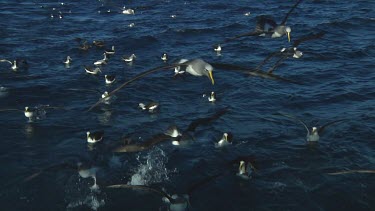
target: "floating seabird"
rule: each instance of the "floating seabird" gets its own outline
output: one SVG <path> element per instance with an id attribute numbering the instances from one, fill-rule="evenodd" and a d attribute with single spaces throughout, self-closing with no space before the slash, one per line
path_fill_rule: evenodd
<path id="1" fill-rule="evenodd" d="M 242 160 L 241 160 L 239 164 L 239 166 L 237 175 L 244 179 L 249 179 L 251 178 L 252 168 L 252 164 L 250 162 L 246 162 Z"/>
<path id="2" fill-rule="evenodd" d="M 101 48 L 105 47 L 105 45 L 104 41 L 102 41 L 94 40 L 93 42 L 93 46 L 94 45 L 99 48 Z"/>
<path id="3" fill-rule="evenodd" d="M 216 100 L 216 96 L 215 92 L 212 91 L 209 97 L 208 96 L 208 101 L 211 102 L 215 102 Z"/>
<path id="4" fill-rule="evenodd" d="M 105 50 L 105 54 L 111 55 L 115 54 L 115 46 L 112 46 L 112 48 L 108 50 Z"/>
<path id="5" fill-rule="evenodd" d="M 254 31 L 247 33 L 238 35 L 232 38 L 227 39 L 226 42 L 232 40 L 242 37 L 247 36 L 257 36 L 265 34 L 271 34 L 272 39 L 273 38 L 277 38 L 282 36 L 286 34 L 288 38 L 289 43 L 290 41 L 290 37 L 291 29 L 290 27 L 285 25 L 287 20 L 289 16 L 302 0 L 298 0 L 295 4 L 289 11 L 281 22 L 282 23 L 278 24 L 271 18 L 263 15 L 257 17 L 257 21 L 256 26 Z M 266 28 L 268 24 L 272 28 Z"/>
<path id="6" fill-rule="evenodd" d="M 127 57 L 123 56 L 122 59 L 126 62 L 130 62 L 135 61 L 133 60 L 137 57 L 136 56 L 135 54 L 131 54 L 131 56 Z"/>
<path id="7" fill-rule="evenodd" d="M 116 80 L 115 75 L 105 75 L 105 83 L 109 85 L 109 84 L 113 84 L 115 81 Z"/>
<path id="8" fill-rule="evenodd" d="M 176 66 L 175 68 L 174 66 L 174 71 L 175 75 L 173 76 L 176 76 L 180 74 L 182 74 L 186 72 L 186 66 Z M 180 59 L 178 62 L 178 64 L 182 64 L 186 62 L 188 62 L 188 60 L 186 59 Z"/>
<path id="9" fill-rule="evenodd" d="M 98 131 L 92 132 L 88 131 L 86 132 L 87 136 L 87 142 L 90 143 L 96 143 L 102 141 L 104 135 L 104 131 Z"/>
<path id="10" fill-rule="evenodd" d="M 214 46 L 214 51 L 218 53 L 220 53 L 222 49 L 221 45 L 219 43 L 215 48 Z"/>
<path id="11" fill-rule="evenodd" d="M 167 53 L 163 53 L 161 57 L 161 60 L 165 62 L 168 60 L 168 56 Z"/>
<path id="12" fill-rule="evenodd" d="M 125 9 L 125 6 L 122 11 L 122 14 L 130 15 L 130 14 L 134 15 L 135 13 L 136 12 L 132 9 Z"/>
<path id="13" fill-rule="evenodd" d="M 146 110 L 150 112 L 151 113 L 156 111 L 159 107 L 159 103 L 155 102 L 151 102 L 147 104 L 141 103 L 139 103 L 139 107 L 143 110 Z"/>
<path id="14" fill-rule="evenodd" d="M 66 65 L 69 65 L 70 64 L 72 60 L 70 56 L 67 56 L 66 61 L 62 62 Z"/>
<path id="15" fill-rule="evenodd" d="M 78 47 L 80 50 L 87 51 L 90 47 L 91 49 L 91 45 L 88 44 L 87 41 L 85 41 Z"/>
<path id="16" fill-rule="evenodd" d="M 324 129 L 331 125 L 345 121 L 347 119 L 342 119 L 329 122 L 320 127 L 315 127 L 317 126 L 312 127 L 311 132 L 305 122 L 292 115 L 283 113 L 280 113 L 278 114 L 295 120 L 296 120 L 302 124 L 305 128 L 307 132 L 306 138 L 307 142 L 311 143 L 315 143 L 320 140 L 320 135 L 323 133 Z"/>
<path id="17" fill-rule="evenodd" d="M 84 66 L 84 68 L 87 74 L 88 73 L 93 75 L 97 75 L 99 72 L 102 73 L 99 67 L 95 67 L 94 69 L 88 66 Z"/>
<path id="18" fill-rule="evenodd" d="M 107 55 L 107 53 L 103 53 L 104 58 L 95 62 L 94 61 L 94 65 L 98 65 L 97 66 L 101 65 L 106 64 L 108 60 Z"/>
<path id="19" fill-rule="evenodd" d="M 177 67 L 178 66 L 185 66 L 186 68 L 186 72 L 190 73 L 191 75 L 198 76 L 206 76 L 211 80 L 212 84 L 214 84 L 213 71 L 214 70 L 212 66 L 208 63 L 201 59 L 192 59 L 194 60 L 189 60 L 183 63 L 179 63 L 160 67 L 154 68 L 150 70 L 141 73 L 137 75 L 131 79 L 125 82 L 111 92 L 109 95 L 113 95 L 114 94 L 121 89 L 132 82 L 144 77 L 152 73 L 162 70 L 164 70 Z M 100 99 L 99 101 L 89 108 L 88 112 L 89 111 L 91 110 L 102 102 Z"/>
<path id="20" fill-rule="evenodd" d="M 217 148 L 222 147 L 227 145 L 232 144 L 233 137 L 231 133 L 223 133 L 223 134 L 222 138 L 217 142 L 219 143 L 215 143 L 215 147 Z"/>
<path id="21" fill-rule="evenodd" d="M 15 71 L 21 68 L 26 69 L 28 68 L 28 64 L 26 60 L 22 59 L 17 59 L 12 62 L 8 60 L 4 59 L 1 59 L 0 62 L 6 62 L 10 64 L 11 64 L 11 68 L 14 72 Z"/>

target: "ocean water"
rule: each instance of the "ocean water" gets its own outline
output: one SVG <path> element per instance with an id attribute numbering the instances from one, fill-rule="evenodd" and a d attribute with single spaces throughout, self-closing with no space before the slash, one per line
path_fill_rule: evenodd
<path id="1" fill-rule="evenodd" d="M 3 210 L 165 210 L 166 206 L 162 200 L 162 196 L 151 192 L 128 189 L 107 189 L 107 185 L 118 184 L 147 185 L 160 188 L 169 194 L 185 194 L 192 184 L 219 173 L 223 175 L 196 189 L 190 197 L 190 210 L 375 210 L 375 175 L 362 173 L 331 175 L 326 173 L 348 170 L 375 169 L 375 93 L 374 89 L 375 71 L 375 2 L 370 0 L 354 1 L 303 0 L 290 16 L 287 23 L 292 29 L 292 41 L 310 33 L 325 32 L 323 38 L 302 43 L 298 48 L 305 54 L 299 59 L 288 58 L 274 73 L 280 76 L 300 82 L 296 84 L 254 77 L 217 66 L 214 72 L 215 86 L 205 77 L 188 76 L 174 79 L 172 69 L 157 72 L 135 82 L 117 92 L 115 100 L 109 104 L 103 104 L 87 113 L 88 108 L 96 102 L 104 91 L 111 91 L 127 80 L 144 71 L 167 64 L 159 58 L 165 51 L 169 56 L 169 64 L 182 58 L 190 59 L 201 58 L 210 63 L 223 63 L 253 68 L 268 55 L 290 45 L 285 36 L 277 39 L 266 37 L 247 37 L 223 44 L 221 55 L 216 54 L 212 46 L 230 37 L 253 30 L 258 15 L 270 15 L 280 22 L 295 1 L 181 1 L 177 0 L 151 1 L 20 1 L 2 0 L 0 4 L 0 59 L 12 60 L 19 58 L 27 60 L 30 68 L 13 71 L 7 62 L 0 62 L 0 145 L 1 183 L 0 202 Z M 230 108 L 227 113 L 210 124 L 199 126 L 194 134 L 194 142 L 184 146 L 175 146 L 168 141 L 139 153 L 112 153 L 107 147 L 121 142 L 124 136 L 131 136 L 134 142 L 141 142 L 175 124 L 184 130 L 193 119 L 206 117 L 225 107 Z M 102 68 L 103 73 L 96 76 L 85 74 L 84 66 L 102 58 L 103 49 L 93 47 L 87 51 L 81 51 L 76 38 L 81 38 L 91 44 L 93 40 L 103 40 L 108 48 L 114 45 L 116 52 Z M 327 127 L 318 144 L 312 146 L 306 143 L 306 131 L 300 122 L 275 114 L 280 112 L 294 115 L 302 119 L 309 125 L 322 125 L 332 120 L 345 119 L 343 122 Z M 64 162 L 74 164 L 78 162 L 90 163 L 98 169 L 96 176 L 99 188 L 93 189 L 93 178 L 82 178 L 73 168 L 47 168 Z M 247 181 L 237 176 L 238 164 L 227 165 L 240 156 L 253 156 L 257 170 Z M 24 106 L 32 107 L 49 105 L 44 117 L 31 122 L 23 115 Z M 104 130 L 104 142 L 93 146 L 87 144 L 86 131 Z M 152 114 L 139 110 L 138 103 L 156 101 L 161 105 L 159 111 Z M 233 133 L 233 144 L 223 148 L 215 148 L 214 142 L 218 141 L 224 132 Z M 104 83 L 104 74 L 115 74 L 118 82 L 109 86 Z M 131 63 L 123 62 L 120 57 L 134 53 L 138 57 Z M 124 5 L 135 10 L 135 15 L 120 14 Z M 206 95 L 212 91 L 217 94 L 216 103 L 208 102 Z M 73 59 L 69 68 L 63 63 L 68 55 Z M 42 174 L 30 180 L 24 180 L 42 169 Z"/>

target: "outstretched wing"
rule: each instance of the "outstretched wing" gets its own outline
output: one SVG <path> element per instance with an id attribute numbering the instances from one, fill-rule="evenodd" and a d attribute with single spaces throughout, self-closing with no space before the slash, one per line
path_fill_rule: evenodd
<path id="1" fill-rule="evenodd" d="M 305 128 L 307 132 L 308 135 L 310 135 L 310 131 L 307 126 L 305 122 L 298 118 L 290 114 L 282 113 L 280 112 L 276 114 L 284 116 L 288 118 L 290 118 L 296 120 L 302 124 Z"/>
<path id="2" fill-rule="evenodd" d="M 345 121 L 347 119 L 339 119 L 341 120 L 337 120 L 329 122 L 324 125 L 320 127 L 318 133 L 321 134 L 324 130 L 326 128 L 331 125 L 341 122 Z"/>
<path id="3" fill-rule="evenodd" d="M 176 67 L 182 65 L 184 65 L 184 63 L 182 64 L 176 64 L 165 66 L 157 67 L 150 70 L 148 70 L 139 74 L 131 79 L 125 82 L 111 92 L 110 92 L 108 96 L 112 96 L 113 95 L 121 89 L 127 85 L 133 82 L 150 74 L 161 70 L 164 70 Z M 101 103 L 104 102 L 105 99 L 101 98 L 101 99 L 88 109 L 88 111 L 90 111 Z"/>
<path id="4" fill-rule="evenodd" d="M 351 170 L 341 171 L 329 173 L 326 174 L 331 175 L 341 175 L 345 174 L 358 173 L 373 173 L 371 174 L 375 173 L 375 170 L 371 170 L 372 169 L 368 170 Z"/>
<path id="5" fill-rule="evenodd" d="M 249 71 L 246 73 L 252 76 L 262 77 L 262 78 L 274 80 L 282 81 L 295 84 L 302 85 L 303 83 L 290 79 L 279 76 L 274 74 L 261 71 Z"/>
<path id="6" fill-rule="evenodd" d="M 1 59 L 0 62 L 7 62 L 11 64 L 11 65 L 14 64 L 10 61 L 5 59 Z"/>
<path id="7" fill-rule="evenodd" d="M 208 124 L 209 123 L 219 118 L 223 115 L 228 111 L 228 109 L 227 107 L 218 111 L 213 115 L 209 117 L 203 118 L 199 118 L 191 122 L 187 129 L 186 128 L 185 132 L 194 132 L 196 128 L 200 125 Z"/>
<path id="8" fill-rule="evenodd" d="M 302 3 L 302 0 L 298 0 L 295 4 L 289 11 L 286 15 L 283 20 L 280 24 L 281 25 L 285 25 L 286 22 L 289 16 L 293 11 L 299 4 L 301 1 Z"/>
<path id="9" fill-rule="evenodd" d="M 60 163 L 62 164 L 58 164 L 50 166 L 39 171 L 29 176 L 22 181 L 27 182 L 37 177 L 43 173 L 45 172 L 61 170 L 62 169 L 68 169 L 77 170 L 78 168 L 78 167 L 73 165 L 69 163 Z"/>
<path id="10" fill-rule="evenodd" d="M 269 16 L 261 15 L 262 16 L 258 16 L 257 19 L 255 30 L 257 32 L 263 33 L 268 32 L 271 30 L 266 30 L 266 25 L 272 26 L 271 27 L 271 29 L 273 29 L 277 27 L 277 23 L 270 17 Z"/>
<path id="11" fill-rule="evenodd" d="M 293 44 L 293 47 L 296 47 L 303 42 L 315 39 L 318 39 L 322 37 L 325 33 L 326 32 L 320 32 L 316 34 L 311 34 L 298 39 L 299 40 L 295 40 Z"/>
<path id="12" fill-rule="evenodd" d="M 110 185 L 105 188 L 121 189 L 119 188 L 125 189 L 129 189 L 142 190 L 157 193 L 167 198 L 171 201 L 174 201 L 174 199 L 168 195 L 168 194 L 163 191 L 159 189 L 143 185 L 135 185 L 121 184 L 118 184 L 114 185 Z"/>

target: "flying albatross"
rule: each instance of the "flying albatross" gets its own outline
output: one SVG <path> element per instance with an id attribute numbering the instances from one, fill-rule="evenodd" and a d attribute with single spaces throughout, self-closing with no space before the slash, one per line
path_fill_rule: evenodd
<path id="1" fill-rule="evenodd" d="M 271 34 L 272 39 L 273 38 L 277 38 L 282 36 L 286 34 L 288 38 L 289 43 L 290 41 L 290 37 L 291 29 L 290 27 L 285 25 L 287 20 L 289 16 L 302 0 L 298 0 L 295 4 L 289 11 L 284 18 L 280 24 L 278 24 L 270 17 L 262 15 L 257 17 L 257 21 L 256 26 L 254 31 L 238 35 L 234 37 L 226 39 L 225 42 L 226 42 L 237 39 L 241 37 L 248 36 L 259 36 L 265 34 Z M 269 29 L 267 26 L 268 24 L 270 27 Z"/>
<path id="2" fill-rule="evenodd" d="M 219 110 L 209 117 L 201 118 L 196 119 L 191 122 L 186 130 L 182 133 L 178 131 L 177 127 L 173 125 L 168 128 L 164 133 L 160 133 L 152 136 L 152 137 L 141 143 L 131 144 L 129 139 L 127 139 L 125 145 L 118 146 L 114 147 L 113 152 L 121 152 L 119 153 L 127 152 L 125 153 L 143 151 L 149 149 L 155 145 L 159 144 L 167 140 L 174 139 L 173 143 L 171 144 L 178 145 L 183 142 L 189 140 L 184 136 L 191 132 L 194 132 L 197 127 L 201 125 L 208 124 L 224 115 L 228 110 L 228 108 L 224 108 Z"/>
<path id="3" fill-rule="evenodd" d="M 121 89 L 132 82 L 144 77 L 152 73 L 162 70 L 166 70 L 172 68 L 179 67 L 177 66 L 182 66 L 186 67 L 186 72 L 194 76 L 207 76 L 211 81 L 214 86 L 213 70 L 215 69 L 210 65 L 210 64 L 201 59 L 194 59 L 181 63 L 176 63 L 171 65 L 159 67 L 154 68 L 150 70 L 148 70 L 137 75 L 131 79 L 125 82 L 111 92 L 109 93 L 108 97 L 112 96 L 113 95 Z M 88 111 L 90 111 L 101 103 L 105 101 L 105 99 L 100 99 L 100 100 L 88 109 Z"/>
<path id="4" fill-rule="evenodd" d="M 271 58 L 276 57 L 280 57 L 271 68 L 266 72 L 271 73 L 283 62 L 283 61 L 290 57 L 297 58 L 301 58 L 303 54 L 301 51 L 297 50 L 297 47 L 303 42 L 307 41 L 321 38 L 325 33 L 324 32 L 320 32 L 316 34 L 310 34 L 300 38 L 300 39 L 294 41 L 292 47 L 286 48 L 284 48 L 279 51 L 274 52 L 267 56 L 255 69 L 259 69 L 260 70 L 264 64 L 268 62 Z"/>

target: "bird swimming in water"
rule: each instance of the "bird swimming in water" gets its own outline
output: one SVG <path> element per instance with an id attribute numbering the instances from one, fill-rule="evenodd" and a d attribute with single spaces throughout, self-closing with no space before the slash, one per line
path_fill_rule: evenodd
<path id="1" fill-rule="evenodd" d="M 78 48 L 81 50 L 86 51 L 90 49 L 91 47 L 92 46 L 88 44 L 87 41 L 84 41 Z"/>
<path id="2" fill-rule="evenodd" d="M 105 45 L 104 41 L 102 41 L 94 40 L 93 43 L 93 45 L 99 48 L 101 48 L 105 47 Z"/>
<path id="3" fill-rule="evenodd" d="M 175 68 L 174 66 L 174 71 L 175 75 L 173 76 L 176 76 L 180 74 L 184 74 L 186 71 L 186 66 L 176 66 Z M 187 59 L 180 59 L 178 62 L 178 64 L 180 64 L 184 63 L 188 61 Z"/>
<path id="4" fill-rule="evenodd" d="M 139 103 L 139 107 L 143 110 L 146 110 L 151 113 L 155 112 L 159 107 L 159 103 L 155 102 L 151 102 L 147 104 L 141 103 Z"/>
<path id="5" fill-rule="evenodd" d="M 164 134 L 174 138 L 178 137 L 182 135 L 178 129 L 176 125 L 171 125 L 165 132 Z"/>
<path id="6" fill-rule="evenodd" d="M 94 65 L 98 66 L 101 65 L 106 64 L 108 60 L 107 55 L 107 53 L 103 53 L 104 58 L 95 62 L 94 61 Z"/>
<path id="7" fill-rule="evenodd" d="M 233 135 L 230 133 L 223 133 L 223 134 L 222 138 L 217 142 L 219 143 L 215 143 L 215 147 L 217 148 L 222 147 L 227 145 L 232 144 L 233 139 Z"/>
<path id="8" fill-rule="evenodd" d="M 298 0 L 294 5 L 289 11 L 281 22 L 282 23 L 278 24 L 271 18 L 263 15 L 257 17 L 257 21 L 256 26 L 254 31 L 247 33 L 238 35 L 234 37 L 230 38 L 227 39 L 226 42 L 237 39 L 241 37 L 248 36 L 258 36 L 262 35 L 271 34 L 271 38 L 276 38 L 280 37 L 284 35 L 288 35 L 287 36 L 289 43 L 291 39 L 290 37 L 291 29 L 290 27 L 285 25 L 287 20 L 289 16 L 302 0 Z M 271 28 L 267 28 L 267 25 L 271 26 L 269 27 Z"/>
<path id="9" fill-rule="evenodd" d="M 4 59 L 1 59 L 0 62 L 6 62 L 10 64 L 11 64 L 11 69 L 14 71 L 16 71 L 21 68 L 23 69 L 27 69 L 28 68 L 28 64 L 26 60 L 24 59 L 17 59 L 12 62 L 8 60 Z"/>
<path id="10" fill-rule="evenodd" d="M 121 58 L 126 62 L 133 62 L 135 60 L 136 56 L 135 54 L 130 54 L 132 55 L 128 57 L 124 56 Z"/>
<path id="11" fill-rule="evenodd" d="M 327 127 L 332 125 L 338 123 L 345 121 L 347 119 L 342 119 L 329 122 L 320 127 L 313 126 L 311 130 L 309 130 L 309 128 L 305 122 L 292 115 L 283 113 L 278 113 L 278 115 L 280 115 L 296 120 L 302 124 L 305 128 L 307 132 L 306 139 L 308 143 L 315 143 L 319 141 L 320 140 L 320 136 Z"/>
<path id="12" fill-rule="evenodd" d="M 102 72 L 99 67 L 95 67 L 94 69 L 88 66 L 84 66 L 84 68 L 87 74 L 88 73 L 93 75 L 97 75 L 100 71 L 101 74 Z"/>
<path id="13" fill-rule="evenodd" d="M 215 92 L 212 91 L 209 97 L 208 96 L 208 101 L 211 102 L 215 102 L 216 100 L 216 96 Z"/>
<path id="14" fill-rule="evenodd" d="M 108 85 L 113 84 L 115 81 L 116 80 L 115 75 L 105 75 L 105 83 Z"/>
<path id="15" fill-rule="evenodd" d="M 98 131 L 92 132 L 88 131 L 86 132 L 87 138 L 87 142 L 90 143 L 97 143 L 101 141 L 102 141 L 104 135 L 104 131 Z"/>
<path id="16" fill-rule="evenodd" d="M 70 64 L 72 60 L 70 56 L 67 56 L 66 60 L 63 62 L 65 65 L 70 65 Z"/>
<path id="17" fill-rule="evenodd" d="M 136 12 L 132 9 L 126 9 L 125 6 L 122 8 L 122 14 L 131 15 L 131 14 L 134 15 L 135 13 Z"/>
<path id="18" fill-rule="evenodd" d="M 139 74 L 127 81 L 122 84 L 111 92 L 109 95 L 113 95 L 114 94 L 121 89 L 132 82 L 144 77 L 152 73 L 162 70 L 164 70 L 177 67 L 178 66 L 185 66 L 186 68 L 186 72 L 190 73 L 191 75 L 198 76 L 207 76 L 211 81 L 213 85 L 214 83 L 213 72 L 214 68 L 208 63 L 201 59 L 192 59 L 194 60 L 189 60 L 185 62 L 154 68 L 150 70 L 143 72 Z M 88 111 L 90 111 L 104 101 L 99 100 L 99 101 L 89 108 Z"/>
<path id="19" fill-rule="evenodd" d="M 105 54 L 110 55 L 116 54 L 115 53 L 115 46 L 112 46 L 112 48 L 108 50 L 105 50 Z"/>
<path id="20" fill-rule="evenodd" d="M 250 179 L 251 177 L 252 172 L 253 168 L 252 164 L 250 162 L 246 162 L 243 160 L 241 160 L 239 164 L 238 172 L 237 175 L 244 179 Z"/>
<path id="21" fill-rule="evenodd" d="M 220 44 L 218 44 L 215 48 L 214 46 L 214 51 L 218 53 L 219 55 L 221 52 L 222 48 Z"/>
<path id="22" fill-rule="evenodd" d="M 168 60 L 168 56 L 167 53 L 163 53 L 161 57 L 161 60 L 165 62 Z"/>

